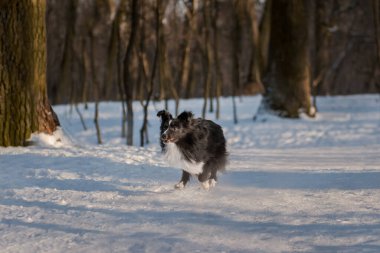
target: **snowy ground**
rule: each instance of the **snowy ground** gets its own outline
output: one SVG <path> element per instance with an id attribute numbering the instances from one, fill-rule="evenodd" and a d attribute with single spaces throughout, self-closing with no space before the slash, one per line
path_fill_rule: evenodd
<path id="1" fill-rule="evenodd" d="M 102 103 L 100 109 L 101 125 L 105 145 L 96 145 L 95 131 L 92 122 L 92 110 L 84 113 L 89 130 L 83 131 L 76 113 L 66 106 L 54 107 L 62 123 L 64 135 L 59 143 L 43 136 L 33 137 L 39 145 L 25 148 L 0 148 L 0 252 L 175 252 L 367 252 L 380 253 L 380 98 L 375 95 L 318 98 L 319 112 L 317 119 L 283 120 L 269 117 L 264 121 L 251 121 L 260 101 L 260 97 L 245 97 L 238 101 L 239 125 L 232 124 L 231 99 L 223 99 L 222 118 L 217 122 L 223 126 L 229 144 L 230 162 L 227 172 L 219 177 L 218 185 L 210 191 L 202 190 L 194 179 L 185 190 L 174 190 L 173 186 L 180 178 L 180 170 L 168 167 L 162 160 L 158 143 L 158 121 L 155 115 L 163 104 L 152 105 L 150 109 L 150 130 L 151 143 L 147 148 L 127 147 L 120 135 L 120 105 L 115 103 Z M 181 101 L 181 109 L 189 109 L 200 116 L 202 100 Z M 135 143 L 139 143 L 138 130 L 142 116 L 140 106 L 135 103 L 135 114 L 137 118 Z"/>

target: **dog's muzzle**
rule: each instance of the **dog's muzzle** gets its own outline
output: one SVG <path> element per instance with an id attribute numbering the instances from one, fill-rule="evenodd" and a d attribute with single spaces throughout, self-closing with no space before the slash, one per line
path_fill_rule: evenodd
<path id="1" fill-rule="evenodd" d="M 164 133 L 161 135 L 161 139 L 164 143 L 175 142 L 175 138 L 169 136 L 168 134 Z"/>
<path id="2" fill-rule="evenodd" d="M 167 143 L 169 140 L 168 135 L 164 133 L 161 135 L 161 140 L 165 143 Z"/>

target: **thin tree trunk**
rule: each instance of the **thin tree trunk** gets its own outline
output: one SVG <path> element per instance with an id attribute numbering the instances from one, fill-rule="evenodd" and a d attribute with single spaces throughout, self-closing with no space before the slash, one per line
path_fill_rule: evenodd
<path id="1" fill-rule="evenodd" d="M 214 60 L 212 43 L 210 38 L 211 36 L 211 4 L 211 0 L 206 0 L 204 3 L 203 12 L 204 10 L 205 33 L 205 40 L 204 44 L 205 51 L 206 51 L 204 56 L 206 64 L 206 75 L 204 87 L 204 100 L 202 112 L 202 117 L 205 118 L 206 116 L 207 102 L 210 96 L 210 91 L 212 83 L 213 73 Z M 210 98 L 210 104 L 212 104 L 212 100 Z"/>
<path id="2" fill-rule="evenodd" d="M 269 48 L 271 37 L 271 18 L 272 0 L 266 0 L 265 2 L 265 6 L 263 16 L 260 23 L 259 30 L 259 56 L 260 76 L 262 77 L 265 75 L 268 69 L 269 52 Z"/>
<path id="3" fill-rule="evenodd" d="M 214 43 L 214 57 L 216 76 L 215 92 L 216 100 L 216 112 L 215 110 L 216 119 L 220 119 L 220 98 L 222 94 L 223 79 L 222 74 L 222 73 L 219 61 L 219 45 L 218 32 L 217 21 L 219 16 L 218 13 L 218 1 L 214 0 L 214 4 L 213 6 L 215 11 L 211 21 L 213 32 L 214 30 L 214 39 L 213 37 Z"/>
<path id="4" fill-rule="evenodd" d="M 187 8 L 183 23 L 183 30 L 185 31 L 186 35 L 184 40 L 183 51 L 181 62 L 181 66 L 179 76 L 179 87 L 183 87 L 185 88 L 189 86 L 190 75 L 191 69 L 191 58 L 192 36 L 192 31 L 191 26 L 193 21 L 192 20 L 193 16 L 191 8 Z"/>
<path id="5" fill-rule="evenodd" d="M 178 114 L 179 101 L 179 97 L 174 85 L 173 80 L 171 68 L 169 63 L 164 31 L 163 22 L 165 12 L 167 5 L 167 1 L 158 1 L 159 7 L 160 22 L 159 35 L 159 55 L 158 53 L 159 61 L 159 73 L 160 95 L 160 99 L 165 99 L 166 109 L 168 109 L 168 101 L 169 97 L 168 92 L 170 92 L 170 95 L 174 98 L 175 102 L 175 114 Z"/>
<path id="6" fill-rule="evenodd" d="M 94 38 L 92 34 L 90 35 L 91 61 L 91 71 L 92 75 L 93 91 L 95 101 L 94 122 L 96 130 L 96 132 L 97 140 L 98 144 L 102 144 L 102 140 L 101 131 L 99 123 L 99 90 L 100 88 L 95 68 L 94 63 L 95 65 L 95 60 L 94 53 L 95 55 L 94 48 Z"/>
<path id="7" fill-rule="evenodd" d="M 329 88 L 326 86 L 327 82 L 324 82 L 325 76 L 329 66 L 330 58 L 329 51 L 331 35 L 329 31 L 330 23 L 330 16 L 329 11 L 331 11 L 333 2 L 329 1 L 316 1 L 316 22 L 315 26 L 316 48 L 316 58 L 315 77 L 312 87 L 315 93 L 323 94 L 325 95 L 329 93 Z"/>
<path id="8" fill-rule="evenodd" d="M 81 100 L 80 102 L 84 103 L 84 109 L 87 110 L 88 108 L 87 97 L 88 89 L 89 83 L 88 85 L 89 79 L 89 73 L 91 73 L 91 66 L 89 57 L 88 52 L 86 49 L 86 39 L 83 39 L 81 42 L 81 46 L 82 50 L 81 55 L 82 66 L 83 76 L 83 84 L 81 92 Z"/>
<path id="9" fill-rule="evenodd" d="M 380 64 L 380 4 L 378 0 L 372 0 L 373 9 L 374 23 L 376 38 L 376 43 L 377 59 Z"/>
<path id="10" fill-rule="evenodd" d="M 192 74 L 194 71 L 194 64 L 190 64 L 194 59 L 194 53 L 191 53 L 191 50 L 194 51 L 199 48 L 198 37 L 198 16 L 197 10 L 199 9 L 200 1 L 201 0 L 193 0 L 190 8 L 189 6 L 189 18 L 191 34 L 191 45 L 189 49 L 190 51 L 190 57 L 189 61 L 190 63 L 189 70 L 186 76 L 187 78 L 185 85 L 185 98 L 190 98 L 192 95 L 194 90 L 195 84 L 195 80 Z"/>
<path id="11" fill-rule="evenodd" d="M 121 34 L 121 29 L 122 19 L 126 16 L 127 0 L 122 0 L 119 5 L 113 25 L 114 32 L 115 32 L 117 48 L 116 63 L 116 80 L 117 86 L 119 93 L 122 109 L 121 114 L 122 112 L 121 119 L 121 137 L 124 138 L 126 137 L 126 121 L 127 123 L 126 116 L 126 103 L 124 86 L 123 73 L 122 47 Z"/>
<path id="12" fill-rule="evenodd" d="M 145 144 L 144 139 L 144 133 L 147 133 L 148 119 L 148 110 L 149 104 L 153 93 L 155 74 L 156 76 L 157 63 L 159 44 L 159 27 L 160 29 L 159 21 L 160 23 L 159 16 L 159 9 L 158 2 L 155 10 L 156 18 L 156 46 L 153 58 L 153 62 L 152 66 L 151 73 L 149 80 L 149 89 L 148 89 L 146 101 L 143 108 L 144 114 L 143 124 L 140 130 L 140 144 L 141 148 Z"/>
<path id="13" fill-rule="evenodd" d="M 232 32 L 232 37 L 231 35 L 233 46 L 233 57 L 232 76 L 233 76 L 232 89 L 233 112 L 234 123 L 237 124 L 238 122 L 236 103 L 236 99 L 235 98 L 237 94 L 237 90 L 239 89 L 240 85 L 240 68 L 239 64 L 240 46 L 240 25 L 238 5 L 240 4 L 238 0 L 233 1 L 234 9 L 234 28 Z"/>
<path id="14" fill-rule="evenodd" d="M 84 120 L 82 113 L 81 113 L 77 103 L 75 103 L 74 106 L 77 113 L 79 117 L 84 130 L 87 130 L 87 127 Z"/>
<path id="15" fill-rule="evenodd" d="M 132 63 L 133 52 L 133 48 L 135 44 L 137 36 L 138 20 L 139 16 L 138 11 L 138 0 L 131 0 L 131 9 L 132 13 L 130 23 L 131 21 L 131 32 L 126 51 L 123 63 L 124 67 L 124 86 L 126 98 L 127 112 L 127 145 L 133 145 L 133 125 L 134 127 L 133 118 L 133 92 L 134 88 L 130 66 Z"/>
<path id="16" fill-rule="evenodd" d="M 377 60 L 375 64 L 375 69 L 373 72 L 373 78 L 378 91 L 380 94 L 380 4 L 378 0 L 372 0 L 373 9 L 374 23 L 376 42 L 376 43 Z"/>
<path id="17" fill-rule="evenodd" d="M 263 92 L 264 88 L 261 80 L 260 61 L 259 35 L 258 25 L 255 4 L 254 0 L 246 3 L 246 6 L 248 10 L 250 19 L 251 34 L 251 38 L 252 44 L 251 46 L 252 50 L 250 63 L 250 67 L 247 81 L 244 88 L 245 93 L 252 94 L 259 92 Z"/>
<path id="18" fill-rule="evenodd" d="M 74 49 L 75 26 L 76 20 L 76 9 L 78 4 L 78 0 L 69 0 L 68 8 L 66 11 L 68 14 L 66 22 L 67 31 L 65 36 L 65 40 L 63 48 L 63 55 L 62 60 L 60 64 L 60 68 L 59 87 L 71 87 L 70 92 L 70 98 L 71 110 L 75 100 L 75 85 L 73 81 L 71 73 L 73 69 Z M 60 94 L 54 94 L 58 96 Z"/>

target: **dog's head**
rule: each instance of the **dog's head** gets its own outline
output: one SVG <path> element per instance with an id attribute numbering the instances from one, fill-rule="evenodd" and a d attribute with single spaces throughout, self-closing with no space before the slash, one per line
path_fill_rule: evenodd
<path id="1" fill-rule="evenodd" d="M 190 131 L 190 127 L 191 121 L 193 118 L 193 114 L 192 112 L 184 111 L 174 119 L 172 118 L 166 123 L 169 123 L 165 127 L 163 132 L 161 132 L 161 140 L 163 143 L 167 143 L 171 142 L 174 143 L 176 142 L 183 137 Z"/>

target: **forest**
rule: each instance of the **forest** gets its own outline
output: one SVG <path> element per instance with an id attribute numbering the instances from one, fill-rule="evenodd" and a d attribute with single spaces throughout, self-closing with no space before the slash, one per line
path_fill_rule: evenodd
<path id="1" fill-rule="evenodd" d="M 22 144 L 30 133 L 36 131 L 52 132 L 58 120 L 50 117 L 50 104 L 72 104 L 80 114 L 79 103 L 95 102 L 97 108 L 99 101 L 121 101 L 123 108 L 123 126 L 122 135 L 127 137 L 127 144 L 132 145 L 133 111 L 132 101 L 140 100 L 145 112 L 151 101 L 166 101 L 166 108 L 169 98 L 176 102 L 176 115 L 180 98 L 203 97 L 202 117 L 207 111 L 214 112 L 217 119 L 221 111 L 219 98 L 223 96 L 239 97 L 245 95 L 264 94 L 263 108 L 274 110 L 282 117 L 298 118 L 301 111 L 313 117 L 318 109 L 316 95 L 343 95 L 363 93 L 380 93 L 380 9 L 378 0 L 328 0 L 324 1 L 298 0 L 285 1 L 281 0 L 165 0 L 161 1 L 145 0 L 67 0 L 31 1 L 23 0 L 16 3 L 12 1 L 1 1 L 1 22 L 0 137 L 0 145 Z M 31 87 L 36 83 L 42 95 L 33 94 L 28 98 L 26 86 Z M 100 144 L 101 138 L 97 117 L 99 113 L 97 109 L 94 116 Z M 20 128 L 9 124 L 20 125 L 21 122 L 31 121 Z M 146 131 L 147 118 L 140 131 Z"/>
<path id="2" fill-rule="evenodd" d="M 216 253 L 295 253 L 380 253 L 380 0 L 0 0 L 0 253 L 120 252 L 125 253 Z M 162 114 L 171 119 L 162 109 L 167 109 L 175 118 L 170 122 L 163 121 Z"/>

